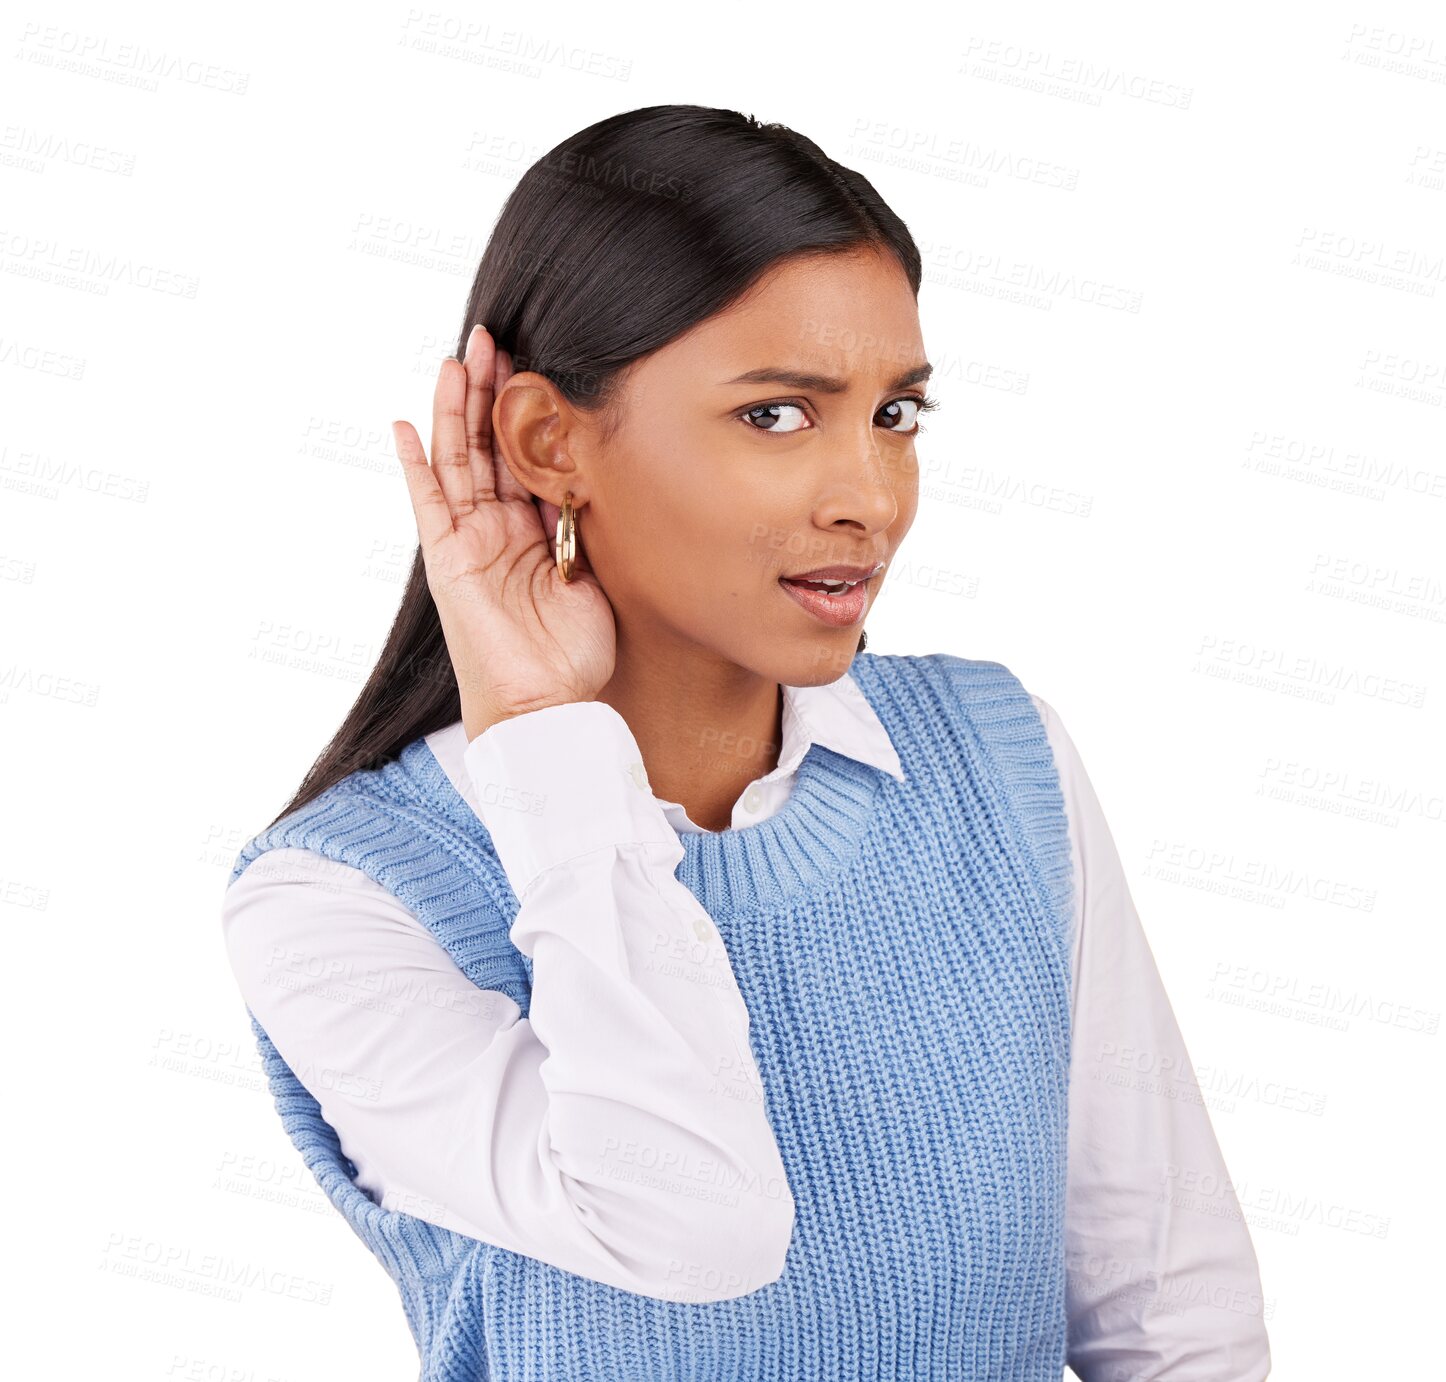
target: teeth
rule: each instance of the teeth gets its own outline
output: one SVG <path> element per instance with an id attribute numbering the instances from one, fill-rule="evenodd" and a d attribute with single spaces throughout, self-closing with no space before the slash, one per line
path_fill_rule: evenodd
<path id="1" fill-rule="evenodd" d="M 862 581 L 837 581 L 807 580 L 803 578 L 792 578 L 795 582 L 813 587 L 822 587 L 822 592 L 832 597 L 842 596 Z"/>

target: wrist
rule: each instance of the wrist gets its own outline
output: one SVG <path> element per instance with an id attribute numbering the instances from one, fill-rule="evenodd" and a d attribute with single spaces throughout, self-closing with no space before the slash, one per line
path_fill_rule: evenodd
<path id="1" fill-rule="evenodd" d="M 462 702 L 462 719 L 467 740 L 469 744 L 495 725 L 543 709 L 573 703 L 566 697 L 557 700 L 541 702 L 527 707 L 504 709 L 472 702 Z"/>
<path id="2" fill-rule="evenodd" d="M 462 718 L 466 738 L 469 743 L 481 736 L 487 729 L 511 716 L 496 711 L 463 705 Z"/>

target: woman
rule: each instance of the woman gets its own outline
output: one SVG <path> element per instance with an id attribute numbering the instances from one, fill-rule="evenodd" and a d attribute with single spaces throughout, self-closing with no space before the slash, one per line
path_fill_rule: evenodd
<path id="1" fill-rule="evenodd" d="M 1255 1258 L 1198 1093 L 1176 1028 L 1092 791 L 1057 716 L 996 661 L 865 653 L 862 624 L 917 512 L 916 436 L 930 370 L 918 326 L 919 253 L 906 228 L 865 180 L 792 131 L 726 110 L 666 105 L 614 116 L 566 140 L 526 173 L 502 212 L 473 284 L 457 359 L 442 362 L 429 456 L 409 424 L 394 427 L 420 540 L 410 584 L 386 648 L 350 716 L 284 813 L 240 852 L 227 895 L 226 938 L 284 1125 L 329 1196 L 397 1282 L 427 1378 L 1060 1378 L 1263 1379 L 1269 1366 Z M 1175 1175 L 1224 1185 L 1211 1212 L 1177 1206 Z M 1135 1052 L 1159 1066 L 1138 1082 Z"/>

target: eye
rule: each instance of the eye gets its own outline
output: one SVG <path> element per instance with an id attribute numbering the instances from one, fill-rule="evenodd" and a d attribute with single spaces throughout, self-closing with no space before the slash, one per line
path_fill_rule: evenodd
<path id="1" fill-rule="evenodd" d="M 903 408 L 902 419 L 906 426 L 888 428 L 904 435 L 913 435 L 922 429 L 918 419 L 921 413 L 935 409 L 939 406 L 935 399 L 915 396 L 906 396 L 891 401 L 881 409 L 881 415 L 889 414 L 891 410 Z"/>
<path id="2" fill-rule="evenodd" d="M 800 405 L 790 402 L 777 402 L 754 406 L 741 415 L 743 419 L 760 421 L 763 425 L 755 427 L 755 430 L 786 433 L 801 430 L 800 425 L 788 426 L 779 426 L 777 415 L 781 410 L 790 410 L 803 416 L 803 410 Z M 749 425 L 753 426 L 753 421 L 749 421 Z"/>
<path id="3" fill-rule="evenodd" d="M 739 415 L 739 419 L 755 430 L 786 434 L 812 427 L 803 405 L 798 401 L 786 400 L 752 406 Z M 886 429 L 901 435 L 912 436 L 922 429 L 918 421 L 919 414 L 936 408 L 940 405 L 932 398 L 909 395 L 893 400 L 884 406 L 876 416 L 886 418 Z M 800 420 L 790 425 L 780 425 L 782 415 L 790 412 L 797 414 Z M 894 425 L 900 421 L 904 426 Z"/>

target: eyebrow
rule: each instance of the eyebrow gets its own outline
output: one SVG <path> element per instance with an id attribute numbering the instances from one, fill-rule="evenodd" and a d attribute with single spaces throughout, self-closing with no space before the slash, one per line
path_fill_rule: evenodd
<path id="1" fill-rule="evenodd" d="M 723 381 L 723 386 L 741 383 L 777 383 L 799 389 L 831 394 L 846 392 L 849 387 L 847 381 L 831 376 L 780 367 L 762 367 L 743 373 L 728 381 Z M 933 364 L 926 362 L 903 373 L 886 387 L 890 390 L 898 389 L 927 380 L 933 372 Z"/>

